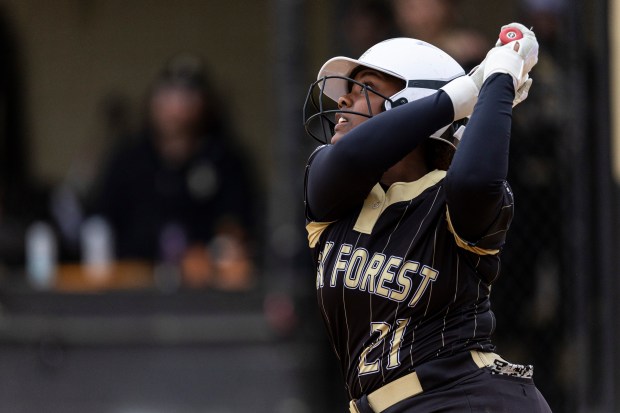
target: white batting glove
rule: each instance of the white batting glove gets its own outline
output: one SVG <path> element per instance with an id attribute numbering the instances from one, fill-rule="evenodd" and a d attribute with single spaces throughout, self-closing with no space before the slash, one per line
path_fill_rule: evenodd
<path id="1" fill-rule="evenodd" d="M 515 97 L 513 101 L 513 107 L 524 101 L 528 96 L 530 87 L 531 87 L 533 81 L 527 73 L 524 77 L 525 81 L 523 83 L 519 88 L 515 90 Z M 485 60 L 482 63 L 474 68 L 470 71 L 469 75 L 480 90 L 484 79 L 484 72 Z"/>
<path id="2" fill-rule="evenodd" d="M 452 102 L 454 110 L 454 120 L 459 120 L 471 115 L 477 99 L 479 88 L 470 76 L 464 75 L 453 80 L 441 88 L 450 98 Z"/>
<path id="3" fill-rule="evenodd" d="M 484 81 L 484 71 L 485 63 L 486 59 L 480 63 L 480 64 L 475 67 L 469 72 L 468 76 L 471 77 L 475 84 L 478 89 L 479 90 L 480 90 Z"/>
<path id="4" fill-rule="evenodd" d="M 515 93 L 515 97 L 513 101 L 513 107 L 514 107 L 525 100 L 528 96 L 530 87 L 531 87 L 533 80 L 532 78 L 528 78 L 519 89 L 517 89 Z"/>
<path id="5" fill-rule="evenodd" d="M 502 32 L 510 29 L 521 32 L 522 37 L 508 42 L 504 44 L 501 38 L 497 41 L 496 46 L 489 51 L 484 61 L 483 77 L 483 81 L 495 73 L 506 73 L 512 75 L 514 84 L 515 91 L 518 91 L 528 79 L 528 75 L 533 66 L 538 62 L 538 43 L 534 33 L 521 24 L 517 23 L 512 23 L 501 28 Z"/>

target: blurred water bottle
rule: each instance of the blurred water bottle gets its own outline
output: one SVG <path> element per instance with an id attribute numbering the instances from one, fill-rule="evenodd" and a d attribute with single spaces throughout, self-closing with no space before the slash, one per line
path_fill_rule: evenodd
<path id="1" fill-rule="evenodd" d="M 26 231 L 26 268 L 28 280 L 33 287 L 42 290 L 51 288 L 54 284 L 55 280 L 57 261 L 57 242 L 53 231 L 50 225 L 41 221 L 32 224 Z"/>
<path id="2" fill-rule="evenodd" d="M 107 221 L 102 216 L 93 216 L 83 221 L 80 231 L 80 240 L 82 257 L 82 261 L 87 275 L 98 278 L 104 277 L 109 275 L 111 270 L 111 265 L 114 259 L 113 244 L 113 236 L 111 228 Z"/>

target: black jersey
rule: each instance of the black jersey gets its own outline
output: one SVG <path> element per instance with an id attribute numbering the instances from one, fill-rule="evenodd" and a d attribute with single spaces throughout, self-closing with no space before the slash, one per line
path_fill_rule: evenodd
<path id="1" fill-rule="evenodd" d="M 311 157 L 307 168 L 306 187 L 309 241 L 316 261 L 316 284 L 318 301 L 332 344 L 341 364 L 351 398 L 358 398 L 407 373 L 424 361 L 471 349 L 493 350 L 490 336 L 494 328 L 494 317 L 489 304 L 490 286 L 500 272 L 499 251 L 503 244 L 513 213 L 512 194 L 506 180 L 511 103 L 514 93 L 510 76 L 499 75 L 486 82 L 467 130 L 449 171 L 433 171 L 415 182 L 395 183 L 386 192 L 380 184 L 367 184 L 381 175 L 387 165 L 400 157 L 450 118 L 450 100 L 442 93 L 415 101 L 371 119 L 350 132 L 340 143 L 319 148 Z"/>
<path id="2" fill-rule="evenodd" d="M 449 223 L 443 185 L 444 171 L 433 171 L 414 183 L 395 183 L 385 193 L 379 184 L 371 192 L 361 209 L 340 220 L 329 224 L 312 222 L 308 225 L 317 264 L 316 284 L 319 304 L 333 346 L 340 360 L 351 398 L 357 398 L 407 373 L 426 360 L 469 349 L 494 350 L 490 338 L 495 322 L 489 303 L 490 285 L 498 275 L 500 262 L 495 250 L 490 249 L 474 251 L 459 246 Z M 510 192 L 506 191 L 506 206 L 512 206 Z M 507 218 L 501 218 L 497 223 L 504 225 Z M 511 208 L 506 208 L 506 214 L 511 214 Z"/>

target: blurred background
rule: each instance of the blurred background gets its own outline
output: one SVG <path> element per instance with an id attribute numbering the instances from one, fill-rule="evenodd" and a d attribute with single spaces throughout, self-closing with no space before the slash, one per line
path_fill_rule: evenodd
<path id="1" fill-rule="evenodd" d="M 0 0 L 0 412 L 90 412 L 120 413 L 345 412 L 347 406 L 341 375 L 327 341 L 314 300 L 314 277 L 305 239 L 302 195 L 304 162 L 316 145 L 303 131 L 301 110 L 307 89 L 324 60 L 339 54 L 356 57 L 379 40 L 401 35 L 425 39 L 451 53 L 467 70 L 482 59 L 504 23 L 519 21 L 535 28 L 541 47 L 529 101 L 515 110 L 510 175 L 518 209 L 504 253 L 503 275 L 492 290 L 498 324 L 495 341 L 505 358 L 536 365 L 536 382 L 555 412 L 620 412 L 618 384 L 618 269 L 618 127 L 620 11 L 614 1 L 528 0 L 501 3 L 491 0 L 256 0 L 252 1 L 144 0 Z"/>

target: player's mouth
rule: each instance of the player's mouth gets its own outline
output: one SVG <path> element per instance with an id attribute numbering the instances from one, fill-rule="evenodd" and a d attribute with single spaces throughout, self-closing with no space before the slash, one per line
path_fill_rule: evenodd
<path id="1" fill-rule="evenodd" d="M 343 129 L 343 128 L 347 126 L 348 122 L 349 122 L 348 119 L 341 114 L 336 114 L 336 123 L 334 127 L 334 131 L 338 131 Z"/>
<path id="2" fill-rule="evenodd" d="M 334 127 L 334 134 L 331 139 L 331 143 L 334 144 L 345 134 L 347 129 L 349 125 L 349 120 L 340 113 L 335 116 L 336 123 Z"/>

